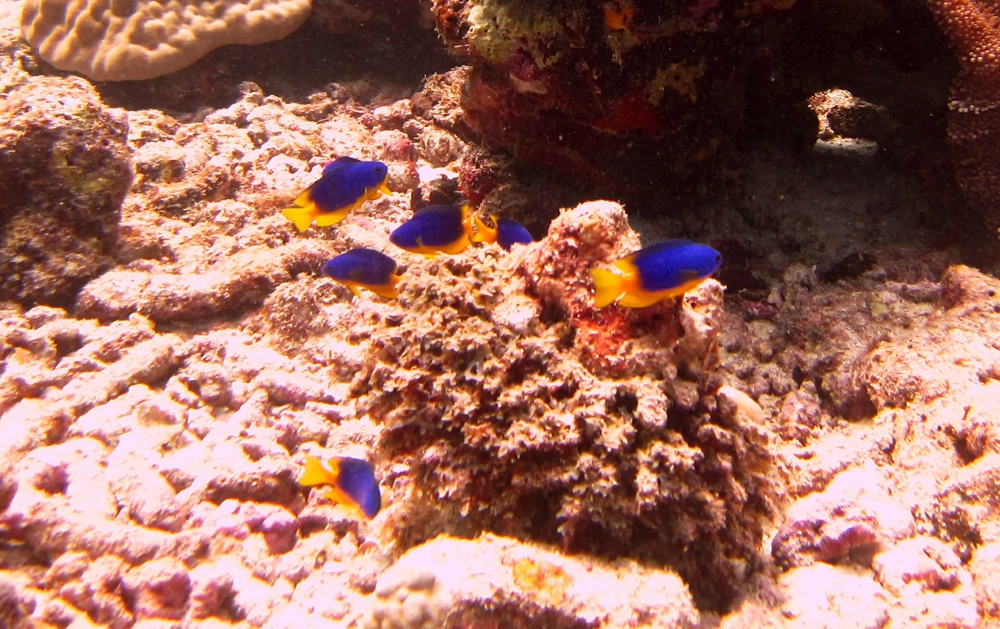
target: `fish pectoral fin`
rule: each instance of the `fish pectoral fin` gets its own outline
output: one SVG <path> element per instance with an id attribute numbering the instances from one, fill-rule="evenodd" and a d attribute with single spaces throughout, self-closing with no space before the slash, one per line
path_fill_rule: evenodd
<path id="1" fill-rule="evenodd" d="M 387 183 L 385 182 L 384 182 L 376 189 L 383 194 L 387 195 L 391 195 L 393 193 L 392 192 L 389 188 Z"/>
<path id="2" fill-rule="evenodd" d="M 292 222 L 299 232 L 303 232 L 307 230 L 313 222 L 316 217 L 316 213 L 315 206 L 310 204 L 308 207 L 292 207 L 283 209 L 281 212 L 286 218 Z"/>
<path id="3" fill-rule="evenodd" d="M 319 495 L 328 500 L 353 510 L 357 510 L 360 508 L 355 500 L 354 500 L 342 490 L 334 485 L 331 486 L 319 492 Z"/>

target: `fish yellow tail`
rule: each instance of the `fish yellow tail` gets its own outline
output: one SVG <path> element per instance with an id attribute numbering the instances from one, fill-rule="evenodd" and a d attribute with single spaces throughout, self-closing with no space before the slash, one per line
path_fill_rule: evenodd
<path id="1" fill-rule="evenodd" d="M 306 207 L 291 207 L 282 210 L 282 214 L 295 225 L 299 232 L 304 232 L 309 228 L 316 216 L 316 212 L 314 206 Z"/>
<path id="2" fill-rule="evenodd" d="M 330 483 L 335 480 L 319 459 L 313 456 L 307 455 L 305 458 L 305 467 L 302 476 L 299 481 L 300 485 L 305 487 Z"/>
<path id="3" fill-rule="evenodd" d="M 607 270 L 594 268 L 589 271 L 594 281 L 596 291 L 594 299 L 595 307 L 600 308 L 605 307 L 619 299 L 622 295 L 624 291 L 623 286 L 623 277 Z"/>

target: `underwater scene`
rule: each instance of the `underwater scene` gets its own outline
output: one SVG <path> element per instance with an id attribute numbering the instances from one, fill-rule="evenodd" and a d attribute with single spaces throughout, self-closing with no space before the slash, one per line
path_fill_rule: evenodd
<path id="1" fill-rule="evenodd" d="M 1000 6 L 997 0 L 0 0 L 0 629 L 653 629 L 1000 629 Z"/>

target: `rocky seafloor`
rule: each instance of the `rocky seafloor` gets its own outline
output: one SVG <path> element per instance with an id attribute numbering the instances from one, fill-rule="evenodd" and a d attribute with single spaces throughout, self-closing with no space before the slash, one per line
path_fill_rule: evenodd
<path id="1" fill-rule="evenodd" d="M 454 62 L 410 83 L 377 74 L 340 78 L 334 66 L 315 90 L 241 81 L 218 57 L 171 82 L 101 85 L 39 65 L 19 36 L 19 1 L 0 4 L 0 221 L 0 627 L 269 627 L 568 627 L 1000 627 L 1000 511 L 996 499 L 1000 457 L 1000 281 L 968 266 L 964 240 L 944 237 L 932 196 L 918 192 L 905 171 L 875 160 L 866 144 L 836 137 L 824 117 L 853 98 L 833 92 L 813 102 L 823 143 L 803 153 L 750 144 L 720 180 L 726 183 L 665 213 L 591 196 L 586 182 L 525 175 L 514 159 L 479 143 L 463 122 L 460 101 L 470 70 Z M 726 258 L 721 274 L 682 297 L 640 310 L 594 309 L 588 269 L 670 236 L 717 245 Z M 391 247 L 387 235 L 419 205 L 468 195 L 490 179 L 483 204 L 525 222 L 539 242 L 508 252 L 492 244 L 429 260 Z M 368 203 L 337 226 L 299 232 L 279 213 L 340 154 L 387 163 L 391 194 Z M 374 463 L 384 507 L 370 522 L 297 484 L 305 455 L 358 457 Z M 317 272 L 326 259 L 356 246 L 382 250 L 405 266 L 397 300 L 357 296 Z M 206 75 L 236 89 L 222 106 Z M 154 109 L 153 84 L 170 104 Z"/>

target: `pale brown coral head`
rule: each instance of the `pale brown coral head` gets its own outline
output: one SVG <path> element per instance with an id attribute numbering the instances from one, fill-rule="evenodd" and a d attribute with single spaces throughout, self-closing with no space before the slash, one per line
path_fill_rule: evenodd
<path id="1" fill-rule="evenodd" d="M 257 44 L 284 38 L 305 22 L 311 8 L 311 0 L 27 0 L 22 11 L 21 27 L 24 37 L 39 53 L 41 57 L 59 69 L 79 72 L 96 81 L 142 80 L 168 74 L 188 66 L 215 48 L 229 44 Z"/>

